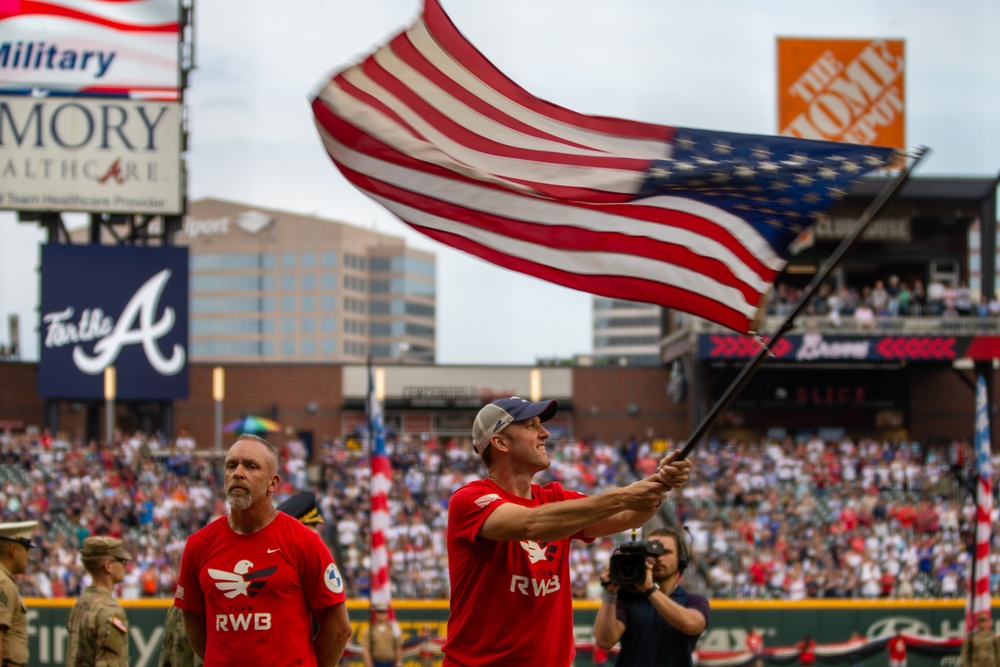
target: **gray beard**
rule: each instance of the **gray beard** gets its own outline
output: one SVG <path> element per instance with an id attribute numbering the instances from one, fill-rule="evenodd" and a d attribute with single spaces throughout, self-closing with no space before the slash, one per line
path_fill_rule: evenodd
<path id="1" fill-rule="evenodd" d="M 236 510 L 246 510 L 251 506 L 252 502 L 251 494 L 245 490 L 239 489 L 235 489 L 227 494 L 227 499 L 231 509 Z"/>

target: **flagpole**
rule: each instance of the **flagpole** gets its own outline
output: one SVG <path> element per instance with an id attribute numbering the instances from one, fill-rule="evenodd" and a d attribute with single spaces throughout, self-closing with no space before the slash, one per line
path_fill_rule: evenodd
<path id="1" fill-rule="evenodd" d="M 931 150 L 926 147 L 918 147 L 910 164 L 904 167 L 897 176 L 886 184 L 857 221 L 852 229 L 826 261 L 794 303 L 789 313 L 778 329 L 765 344 L 762 340 L 760 348 L 747 363 L 690 436 L 682 450 L 679 458 L 686 458 L 700 442 L 708 430 L 751 379 L 770 352 L 770 347 L 792 329 L 795 319 L 810 300 L 812 296 L 853 247 L 871 222 L 892 199 L 909 178 L 914 168 Z"/>

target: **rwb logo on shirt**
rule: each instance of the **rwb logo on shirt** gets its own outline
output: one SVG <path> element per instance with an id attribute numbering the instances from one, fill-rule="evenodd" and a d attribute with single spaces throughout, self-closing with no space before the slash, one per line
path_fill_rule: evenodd
<path id="1" fill-rule="evenodd" d="M 272 627 L 272 618 L 270 613 L 262 613 L 230 614 L 217 614 L 215 629 L 218 632 L 231 632 L 244 631 L 252 629 L 255 631 L 269 631 Z"/>
<path id="2" fill-rule="evenodd" d="M 217 589 L 223 592 L 226 598 L 234 598 L 240 595 L 245 595 L 249 597 L 255 597 L 266 584 L 266 578 L 272 575 L 277 570 L 277 566 L 264 569 L 257 572 L 250 572 L 254 564 L 248 560 L 241 560 L 235 566 L 233 572 L 213 569 L 208 569 L 208 573 L 216 582 Z"/>
<path id="3" fill-rule="evenodd" d="M 510 587 L 510 592 L 516 592 L 522 595 L 539 597 L 554 593 L 561 589 L 560 579 L 558 575 L 554 575 L 548 578 L 536 579 L 518 575 L 512 575 Z"/>

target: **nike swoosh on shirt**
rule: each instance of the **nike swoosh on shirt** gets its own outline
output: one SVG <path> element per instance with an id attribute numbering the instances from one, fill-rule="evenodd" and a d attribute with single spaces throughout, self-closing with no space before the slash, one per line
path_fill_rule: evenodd
<path id="1" fill-rule="evenodd" d="M 276 549 L 267 549 L 267 553 L 269 554 L 274 553 L 281 550 L 280 548 Z"/>

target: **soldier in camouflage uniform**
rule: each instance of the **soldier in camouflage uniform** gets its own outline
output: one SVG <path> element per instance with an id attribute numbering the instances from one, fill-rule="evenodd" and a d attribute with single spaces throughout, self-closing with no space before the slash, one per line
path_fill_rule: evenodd
<path id="1" fill-rule="evenodd" d="M 121 540 L 108 537 L 89 537 L 84 540 L 80 553 L 84 567 L 93 578 L 93 583 L 86 588 L 70 612 L 67 622 L 68 633 L 66 667 L 128 667 L 128 627 L 125 612 L 112 595 L 114 586 L 123 580 L 125 573 L 125 564 L 132 556 L 123 549 Z"/>
<path id="2" fill-rule="evenodd" d="M 991 625 L 991 617 L 989 612 L 981 612 L 976 615 L 976 627 L 965 639 L 960 650 L 959 667 L 1000 667 L 1000 643 Z"/>
<path id="3" fill-rule="evenodd" d="M 186 635 L 183 612 L 179 608 L 171 606 L 168 610 L 162 637 L 158 667 L 203 667 L 203 660 L 196 655 Z"/>
<path id="4" fill-rule="evenodd" d="M 2 667 L 21 667 L 29 661 L 27 626 L 27 611 L 12 575 L 22 574 L 26 571 L 28 562 L 28 550 L 35 546 L 30 540 L 32 532 L 37 525 L 37 521 L 26 521 L 0 524 L 0 645 L 2 645 Z"/>

